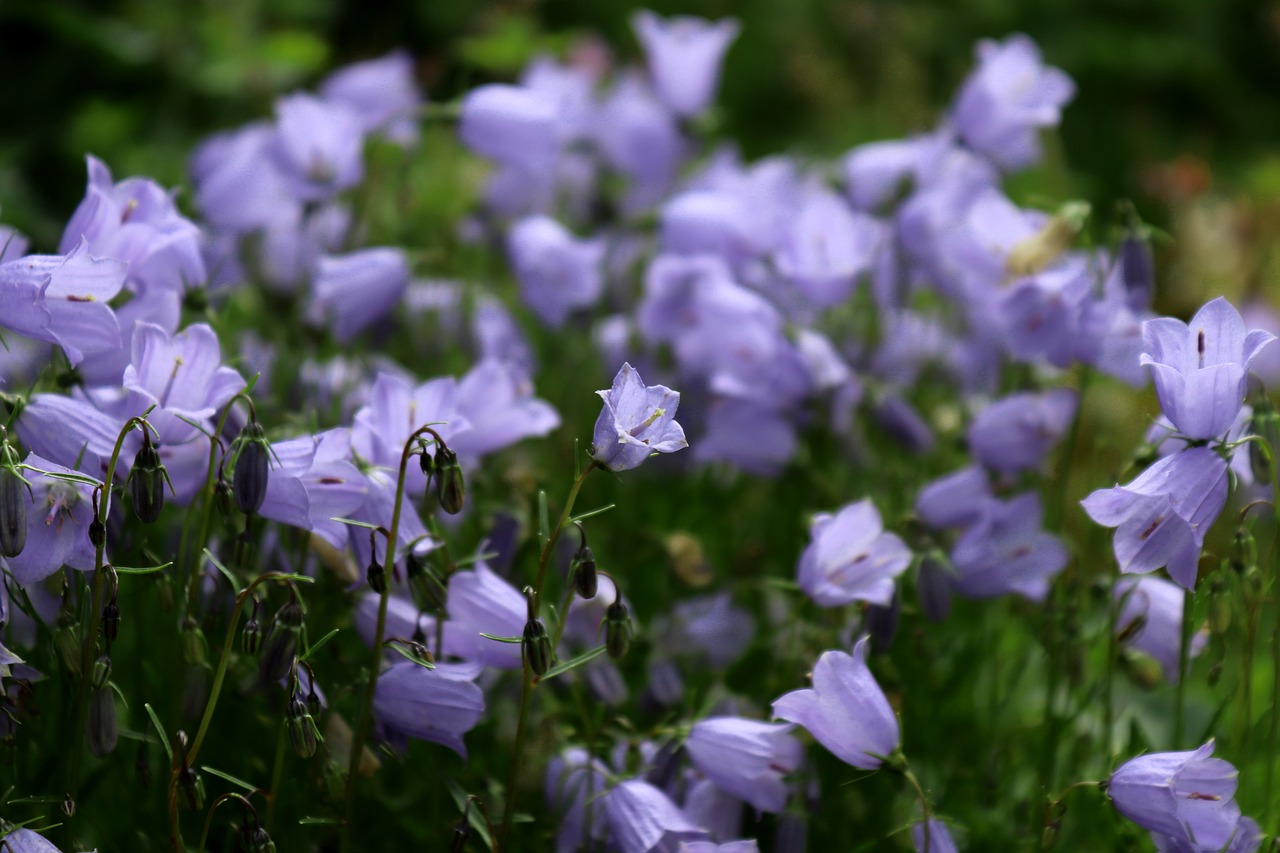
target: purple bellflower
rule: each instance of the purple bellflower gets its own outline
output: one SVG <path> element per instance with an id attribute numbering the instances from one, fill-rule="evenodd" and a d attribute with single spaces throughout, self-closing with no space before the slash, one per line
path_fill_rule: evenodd
<path id="1" fill-rule="evenodd" d="M 609 770 L 599 759 L 590 756 L 585 749 L 573 746 L 550 760 L 546 773 L 546 796 L 549 807 L 561 817 L 556 838 L 557 853 L 572 853 L 586 845 L 588 831 L 591 838 L 602 839 L 604 835 L 602 809 L 592 809 L 591 826 L 587 827 L 587 802 L 604 792 Z"/>
<path id="2" fill-rule="evenodd" d="M 338 343 L 347 343 L 371 324 L 388 314 L 400 300 L 408 287 L 410 275 L 407 259 L 402 249 L 376 246 L 340 255 L 322 255 L 317 262 L 313 296 L 308 312 L 308 319 L 317 323 L 328 323 Z"/>
<path id="3" fill-rule="evenodd" d="M 1210 447 L 1192 447 L 1159 460 L 1128 485 L 1097 490 L 1082 501 L 1082 506 L 1093 521 L 1107 527 L 1117 528 L 1113 548 L 1121 571 L 1128 573 L 1149 573 L 1165 565 L 1171 578 L 1186 589 L 1193 589 L 1197 575 L 1199 555 L 1206 533 L 1224 507 L 1228 492 L 1228 461 Z"/>
<path id="4" fill-rule="evenodd" d="M 635 74 L 624 74 L 619 77 L 600 106 L 594 128 L 594 141 L 608 164 L 631 180 L 631 186 L 623 207 L 630 211 L 646 208 L 660 201 L 675 179 L 689 147 L 674 116 L 657 98 L 645 80 Z"/>
<path id="5" fill-rule="evenodd" d="M 792 283 L 817 307 L 824 308 L 839 304 L 851 294 L 859 277 L 871 270 L 877 249 L 884 236 L 883 225 L 868 215 L 852 210 L 837 194 L 819 186 L 806 187 L 799 210 L 785 229 L 775 260 L 779 272 Z"/>
<path id="6" fill-rule="evenodd" d="M 276 124 L 270 150 L 290 192 L 300 202 L 328 201 L 339 192 L 357 184 L 363 176 L 363 123 L 360 114 L 341 102 L 328 101 L 308 93 L 298 93 L 279 99 L 276 104 Z"/>
<path id="7" fill-rule="evenodd" d="M 912 825 L 911 830 L 912 842 L 917 853 L 957 853 L 958 848 L 946 824 L 942 820 L 932 819 L 928 822 L 929 837 L 927 847 L 925 841 L 924 822 L 918 822 Z"/>
<path id="8" fill-rule="evenodd" d="M 444 644 L 448 654 L 458 656 L 468 661 L 502 669 L 520 669 L 522 665 L 521 645 L 494 641 L 481 636 L 481 632 L 495 636 L 508 637 L 521 636 L 527 620 L 527 604 L 524 596 L 481 561 L 473 570 L 459 571 L 450 576 L 448 583 L 447 610 L 449 618 L 444 627 Z"/>
<path id="9" fill-rule="evenodd" d="M 87 354 L 114 350 L 120 347 L 120 326 L 115 314 L 106 303 L 118 294 L 123 287 L 128 266 L 124 261 L 90 256 L 88 242 L 81 240 L 67 255 L 32 255 L 0 263 L 0 325 L 26 337 L 60 345 L 73 365 L 81 363 Z"/>
<path id="10" fill-rule="evenodd" d="M 976 48 L 978 66 L 963 84 L 951 114 L 956 131 L 965 144 L 982 153 L 1007 172 L 1033 165 L 1040 157 L 1037 129 L 1058 125 L 1061 110 L 1074 96 L 1075 84 L 1062 70 L 1043 65 L 1039 49 L 1029 37 L 1018 33 L 1001 42 L 982 40 Z"/>
<path id="11" fill-rule="evenodd" d="M 896 716 L 866 663 L 869 638 L 864 637 L 855 644 L 852 655 L 836 650 L 824 652 L 813 669 L 813 688 L 791 691 L 773 702 L 773 716 L 802 726 L 836 757 L 857 768 L 869 770 L 878 769 L 883 761 L 899 748 L 900 730 Z"/>
<path id="12" fill-rule="evenodd" d="M 415 83 L 412 58 L 406 51 L 396 51 L 382 57 L 352 64 L 333 72 L 319 86 L 320 93 L 327 101 L 342 104 L 356 113 L 364 133 L 379 134 L 400 145 L 407 146 L 416 143 L 419 137 L 419 127 L 416 112 L 422 100 L 422 94 Z"/>
<path id="13" fill-rule="evenodd" d="M 954 544 L 950 557 L 957 574 L 956 589 L 967 597 L 984 598 L 1014 593 L 1036 601 L 1043 600 L 1048 591 L 1050 579 L 1064 568 L 1069 558 L 1067 549 L 1058 538 L 1042 529 L 1042 509 L 1038 493 L 1025 493 L 1006 501 L 991 499 L 984 503 L 977 519 Z"/>
<path id="14" fill-rule="evenodd" d="M 675 452 L 688 446 L 682 427 L 673 419 L 679 406 L 680 394 L 662 385 L 646 386 L 636 370 L 625 362 L 615 378 L 611 389 L 598 391 L 604 405 L 595 425 L 591 455 L 598 464 L 611 471 L 621 471 L 636 468 L 652 454 Z"/>
<path id="15" fill-rule="evenodd" d="M 368 489 L 366 479 L 350 460 L 350 430 L 337 429 L 317 434 L 273 443 L 272 450 L 278 465 L 272 469 L 267 483 L 266 496 L 259 512 L 264 517 L 312 532 L 337 549 L 344 547 L 348 537 L 348 526 L 332 519 L 348 517 L 366 502 Z"/>
<path id="16" fill-rule="evenodd" d="M 545 435 L 560 426 L 560 416 L 549 403 L 533 396 L 532 386 L 521 368 L 515 365 L 487 358 L 477 363 L 457 382 L 455 400 L 458 412 L 470 425 L 470 429 L 460 433 L 449 445 L 461 458 L 473 460 L 516 443 L 525 438 Z"/>
<path id="17" fill-rule="evenodd" d="M 1076 391 L 1064 388 L 1058 388 L 1042 393 L 1023 393 L 1010 395 L 986 408 L 974 419 L 968 434 L 970 447 L 980 462 L 995 471 L 1010 474 L 1039 467 L 1048 452 L 1067 431 L 1075 414 L 1078 401 Z"/>
<path id="18" fill-rule="evenodd" d="M 520 220 L 512 229 L 508 238 L 508 248 L 515 277 L 519 283 L 524 300 L 545 323 L 554 328 L 562 327 L 571 310 L 589 306 L 599 299 L 604 285 L 601 268 L 605 247 L 601 240 L 579 240 L 555 220 L 545 216 L 534 216 Z"/>
<path id="19" fill-rule="evenodd" d="M 739 717 L 709 717 L 694 724 L 685 745 L 695 767 L 723 790 L 752 805 L 757 811 L 779 813 L 786 807 L 787 788 L 782 776 L 796 771 L 803 760 L 803 747 L 789 732 L 792 726 L 784 724 L 771 724 Z"/>
<path id="20" fill-rule="evenodd" d="M 132 362 L 124 371 L 122 383 L 129 395 L 122 416 L 139 415 L 149 407 L 155 407 L 147 419 L 157 429 L 161 443 L 180 443 L 197 438 L 200 431 L 186 421 L 210 426 L 214 414 L 245 386 L 245 381 L 235 370 L 222 366 L 220 345 L 216 334 L 208 324 L 193 324 L 174 336 L 154 324 L 139 323 L 133 335 L 132 346 Z"/>
<path id="21" fill-rule="evenodd" d="M 969 466 L 930 482 L 921 491 L 916 500 L 915 511 L 922 521 L 931 528 L 938 530 L 956 527 L 967 527 L 978 520 L 987 501 L 993 498 L 987 474 L 980 466 Z"/>
<path id="22" fill-rule="evenodd" d="M 737 19 L 727 18 L 714 22 L 689 16 L 678 16 L 665 20 L 646 10 L 641 10 L 632 15 L 632 26 L 645 51 L 651 76 L 660 98 L 677 115 L 684 117 L 700 114 L 708 108 L 715 96 L 724 55 L 741 30 Z"/>
<path id="23" fill-rule="evenodd" d="M 1260 328 L 1248 332 L 1240 315 L 1222 296 L 1204 305 L 1187 325 L 1173 318 L 1157 318 L 1143 324 L 1144 351 L 1140 364 L 1150 366 L 1161 408 L 1176 428 L 1190 439 L 1211 439 L 1221 436 L 1232 425 L 1244 401 L 1249 365 L 1262 349 L 1276 337 Z"/>
<path id="24" fill-rule="evenodd" d="M 1154 833 L 1168 837 L 1173 843 L 1189 846 L 1172 848 L 1200 851 L 1221 851 L 1237 833 L 1241 818 L 1240 809 L 1233 799 L 1237 786 L 1237 769 L 1224 759 L 1212 758 L 1215 743 L 1211 740 L 1195 751 L 1148 754 L 1130 760 L 1115 771 L 1107 782 L 1107 792 L 1116 808 L 1122 815 Z"/>
<path id="25" fill-rule="evenodd" d="M 1183 609 L 1186 592 L 1176 584 L 1158 577 L 1144 576 L 1123 578 L 1117 581 L 1113 593 L 1121 605 L 1113 630 L 1118 634 L 1129 632 L 1126 645 L 1143 653 L 1157 661 L 1160 665 L 1165 682 L 1176 683 L 1179 678 L 1179 666 Z M 1191 656 L 1199 655 L 1208 642 L 1204 632 L 1197 632 L 1192 638 L 1189 650 Z M 1139 619 L 1141 624 L 1135 631 L 1132 627 Z"/>
<path id="26" fill-rule="evenodd" d="M 294 196 L 290 183 L 271 153 L 276 131 L 270 123 L 263 121 L 210 137 L 197 148 L 191 159 L 190 168 L 196 203 L 205 219 L 219 230 L 242 234 L 274 226 L 295 224 L 301 220 L 302 202 Z"/>
<path id="27" fill-rule="evenodd" d="M 518 167 L 523 173 L 535 176 L 553 169 L 558 150 L 556 105 L 550 97 L 524 86 L 490 84 L 472 89 L 463 100 L 459 122 L 459 137 L 468 148 L 503 165 Z"/>
<path id="28" fill-rule="evenodd" d="M 43 580 L 65 565 L 81 571 L 91 571 L 94 567 L 95 552 L 87 533 L 92 514 L 90 486 L 58 479 L 30 470 L 24 470 L 23 475 L 31 484 L 31 493 L 24 488 L 21 493 L 23 499 L 28 502 L 26 545 L 16 557 L 0 558 L 0 563 L 5 563 L 19 585 L 25 587 Z M 74 473 L 70 469 L 30 453 L 23 463 L 39 470 L 65 474 Z"/>
<path id="29" fill-rule="evenodd" d="M 659 788 L 639 779 L 631 779 L 616 786 L 604 798 L 605 811 L 613 845 L 622 853 L 677 853 L 682 842 L 700 840 L 706 838 L 706 832 L 695 825 Z"/>
<path id="30" fill-rule="evenodd" d="M 0 846 L 11 853 L 60 853 L 58 848 L 38 833 L 25 828 L 20 828 L 7 833 L 0 834 Z"/>
<path id="31" fill-rule="evenodd" d="M 810 529 L 811 542 L 801 554 L 797 570 L 799 586 L 821 607 L 839 607 L 859 600 L 887 606 L 893 595 L 895 578 L 907 569 L 912 559 L 911 551 L 897 535 L 884 531 L 881 518 L 870 498 L 847 505 L 835 514 L 819 514 L 813 519 Z"/>
<path id="32" fill-rule="evenodd" d="M 483 691 L 472 682 L 481 670 L 475 665 L 439 663 L 432 670 L 407 660 L 399 660 L 379 676 L 374 699 L 374 713 L 383 736 L 394 739 L 408 737 L 441 744 L 451 749 L 465 760 L 468 754 L 461 736 L 474 727 L 484 713 L 485 703 Z"/>

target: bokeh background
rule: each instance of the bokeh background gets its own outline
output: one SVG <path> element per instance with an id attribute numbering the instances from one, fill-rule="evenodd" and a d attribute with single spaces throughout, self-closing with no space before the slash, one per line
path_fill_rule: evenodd
<path id="1" fill-rule="evenodd" d="M 184 185 L 186 159 L 197 139 L 269 114 L 276 94 L 309 85 L 338 65 L 405 46 L 417 59 L 418 76 L 432 101 L 450 101 L 478 82 L 513 78 L 530 57 L 542 51 L 565 52 L 594 38 L 622 62 L 640 58 L 627 18 L 642 4 L 658 12 L 741 17 L 744 31 L 727 58 L 718 129 L 752 158 L 781 151 L 831 157 L 860 142 L 927 129 L 937 121 L 970 66 L 976 40 L 1024 31 L 1040 42 L 1047 61 L 1066 70 L 1080 87 L 1042 166 L 1013 183 L 1014 198 L 1034 205 L 1076 196 L 1093 202 L 1103 229 L 1118 198 L 1133 198 L 1141 215 L 1171 237 L 1160 244 L 1162 309 L 1182 313 L 1217 291 L 1235 297 L 1272 286 L 1280 219 L 1280 4 L 1250 0 L 971 0 L 960 4 L 938 0 L 688 0 L 684 2 L 396 0 L 374 4 L 339 0 L 8 0 L 0 4 L 0 63 L 4 68 L 5 121 L 0 124 L 0 218 L 34 236 L 36 247 L 51 246 L 83 191 L 83 154 L 96 153 L 119 175 L 148 174 L 169 185 Z"/>

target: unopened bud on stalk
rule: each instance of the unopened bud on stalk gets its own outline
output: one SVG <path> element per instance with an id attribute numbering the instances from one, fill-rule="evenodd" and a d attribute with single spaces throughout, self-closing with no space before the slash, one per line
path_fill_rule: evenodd
<path id="1" fill-rule="evenodd" d="M 90 751 L 95 757 L 102 758 L 114 751 L 118 738 L 118 726 L 114 692 L 111 687 L 104 686 L 94 690 L 91 696 L 86 723 L 87 729 L 87 740 Z"/>
<path id="2" fill-rule="evenodd" d="M 465 498 L 465 482 L 463 473 L 456 454 L 444 445 L 438 444 L 434 460 L 438 499 L 442 509 L 449 514 L 456 514 L 461 511 Z"/>
<path id="3" fill-rule="evenodd" d="M 366 579 L 373 591 L 381 595 L 385 592 L 387 587 L 386 572 L 384 566 L 377 560 L 376 546 L 377 530 L 370 530 L 370 562 L 366 571 Z M 392 553 L 390 543 L 388 549 L 388 554 Z"/>
<path id="4" fill-rule="evenodd" d="M 117 595 L 113 595 L 111 599 L 104 607 L 102 613 L 102 627 L 104 636 L 108 642 L 115 642 L 118 638 L 121 616 Z"/>
<path id="5" fill-rule="evenodd" d="M 93 514 L 88 529 L 88 535 L 91 543 L 95 549 L 101 549 L 105 546 L 106 536 L 106 528 L 99 515 L 99 496 L 100 492 L 99 488 L 95 488 L 92 494 Z"/>
<path id="6" fill-rule="evenodd" d="M 214 489 L 214 501 L 219 514 L 225 518 L 231 516 L 234 506 L 234 492 L 232 486 L 228 483 L 220 470 Z"/>
<path id="7" fill-rule="evenodd" d="M 136 456 L 128 478 L 133 508 L 136 516 L 142 521 L 149 524 L 157 521 L 164 507 L 164 487 L 167 480 L 167 473 L 159 454 L 151 440 L 149 429 L 143 425 L 143 443 Z"/>
<path id="8" fill-rule="evenodd" d="M 589 600 L 595 597 L 598 589 L 598 574 L 597 565 L 591 548 L 587 544 L 583 533 L 583 542 L 572 558 L 570 571 L 572 575 L 575 590 L 582 599 Z"/>
<path id="9" fill-rule="evenodd" d="M 236 442 L 239 446 L 233 474 L 233 490 L 236 503 L 241 512 L 250 515 L 257 513 L 264 500 L 268 482 L 270 449 L 262 426 L 252 418 L 242 431 Z"/>
<path id="10" fill-rule="evenodd" d="M 106 686 L 111 674 L 112 664 L 110 657 L 104 654 L 99 656 L 94 662 L 91 674 L 91 685 L 94 690 L 101 690 Z"/>
<path id="11" fill-rule="evenodd" d="M 531 672 L 536 676 L 541 676 L 550 668 L 553 655 L 550 638 L 542 621 L 536 617 L 534 609 L 534 595 L 531 587 L 525 587 L 524 591 L 527 601 L 528 618 L 523 632 L 522 651 Z"/>
<path id="12" fill-rule="evenodd" d="M 1121 667 L 1132 681 L 1140 687 L 1150 690 L 1161 684 L 1163 676 L 1160 664 L 1154 659 L 1144 654 L 1127 649 L 1121 653 L 1119 660 Z"/>
<path id="13" fill-rule="evenodd" d="M 248 656 L 255 656 L 261 648 L 262 642 L 262 628 L 258 618 L 259 602 L 255 595 L 253 601 L 253 610 L 250 617 L 241 630 L 241 651 Z"/>
<path id="14" fill-rule="evenodd" d="M 605 618 L 605 642 L 607 654 L 615 660 L 624 658 L 630 647 L 633 631 L 627 607 L 623 602 L 620 595 L 607 608 Z"/>
<path id="15" fill-rule="evenodd" d="M 0 439 L 0 555 L 7 557 L 17 557 L 25 547 L 27 531 L 27 504 L 30 499 L 26 491 L 27 485 L 18 468 L 19 460 L 17 451 L 10 445 L 6 436 Z"/>
<path id="16" fill-rule="evenodd" d="M 269 638 L 265 645 L 260 665 L 260 679 L 265 683 L 274 683 L 288 675 L 298 648 L 298 636 L 302 622 L 302 608 L 296 600 L 291 599 L 277 612 Z"/>
<path id="17" fill-rule="evenodd" d="M 1221 574 L 1216 574 L 1210 586 L 1210 595 L 1208 615 L 1208 620 L 1211 633 L 1218 635 L 1224 635 L 1230 627 L 1232 612 L 1230 589 L 1226 580 Z"/>
<path id="18" fill-rule="evenodd" d="M 316 733 L 313 718 L 308 712 L 305 704 L 295 695 L 288 703 L 286 719 L 291 745 L 296 754 L 303 758 L 309 758 L 314 755 L 317 747 Z"/>

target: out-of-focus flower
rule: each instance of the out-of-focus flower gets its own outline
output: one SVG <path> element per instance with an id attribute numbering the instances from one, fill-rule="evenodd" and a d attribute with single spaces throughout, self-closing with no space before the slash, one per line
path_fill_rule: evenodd
<path id="1" fill-rule="evenodd" d="M 982 598 L 1014 593 L 1036 601 L 1042 600 L 1048 592 L 1050 579 L 1064 568 L 1069 558 L 1066 548 L 1058 538 L 1042 529 L 1042 509 L 1038 493 L 1026 493 L 1006 501 L 991 499 L 984 503 L 977 520 L 957 541 L 951 552 L 951 561 L 957 573 L 956 589 L 965 595 Z"/>
<path id="2" fill-rule="evenodd" d="M 459 571 L 450 576 L 448 583 L 447 608 L 449 618 L 444 627 L 444 652 L 470 661 L 502 669 L 518 669 L 522 666 L 521 645 L 496 641 L 481 637 L 481 633 L 502 637 L 520 637 L 527 620 L 527 602 L 521 593 L 481 562 L 471 570 Z"/>
<path id="3" fill-rule="evenodd" d="M 1222 296 L 1201 307 L 1189 324 L 1167 317 L 1147 321 L 1143 326 L 1144 351 L 1140 363 L 1150 367 L 1163 412 L 1178 430 L 1190 439 L 1212 439 L 1224 434 L 1234 421 L 1244 402 L 1247 372 L 1254 358 L 1275 336 L 1261 329 L 1246 331 L 1241 315 Z"/>
<path id="4" fill-rule="evenodd" d="M 1113 629 L 1117 634 L 1127 634 L 1126 645 L 1147 655 L 1159 662 L 1165 681 L 1172 683 L 1178 681 L 1183 609 L 1186 592 L 1177 585 L 1158 577 L 1133 577 L 1118 579 L 1113 593 L 1122 606 Z M 1189 651 L 1192 656 L 1198 655 L 1208 642 L 1203 632 L 1193 635 Z"/>
<path id="5" fill-rule="evenodd" d="M 463 100 L 458 131 L 463 143 L 477 153 L 505 165 L 515 166 L 532 175 L 552 169 L 557 151 L 556 106 L 551 99 L 527 87 L 501 84 L 490 84 L 472 89 Z"/>
<path id="6" fill-rule="evenodd" d="M 616 786 L 603 798 L 612 844 L 623 853 L 648 853 L 652 851 L 676 851 L 680 842 L 700 840 L 706 838 L 706 832 L 693 824 L 661 790 L 647 782 L 637 779 L 631 779 Z"/>
<path id="7" fill-rule="evenodd" d="M 1166 837 L 1173 843 L 1191 846 L 1183 848 L 1198 851 L 1218 851 L 1223 849 L 1237 832 L 1241 819 L 1240 809 L 1233 799 L 1237 786 L 1237 769 L 1224 759 L 1213 758 L 1214 744 L 1212 740 L 1193 751 L 1149 754 L 1128 761 L 1114 772 L 1107 783 L 1107 792 L 1119 813 L 1143 827 Z"/>
<path id="8" fill-rule="evenodd" d="M 332 328 L 335 339 L 341 343 L 348 342 L 372 323 L 389 313 L 403 295 L 408 286 L 410 276 L 408 262 L 402 250 L 388 247 L 361 249 L 347 254 L 321 256 L 317 263 L 313 297 L 307 316 L 313 322 L 324 322 Z"/>
<path id="9" fill-rule="evenodd" d="M 422 95 L 414 79 L 412 57 L 405 51 L 395 51 L 382 57 L 352 64 L 336 70 L 321 82 L 318 90 L 326 100 L 344 105 L 355 112 L 365 133 L 381 135 L 398 144 L 407 146 L 417 142 L 419 135 L 419 124 L 415 113 L 422 100 Z"/>
<path id="10" fill-rule="evenodd" d="M 691 116 L 703 112 L 715 97 L 724 55 L 740 31 L 739 21 L 731 17 L 714 22 L 686 15 L 663 19 L 646 10 L 641 10 L 632 15 L 632 26 L 645 51 L 651 76 L 657 92 L 667 107 L 679 116 Z"/>
<path id="11" fill-rule="evenodd" d="M 368 488 L 366 479 L 350 460 L 351 441 L 349 429 L 335 429 L 318 434 L 272 443 L 272 454 L 276 463 L 267 482 L 266 496 L 259 512 L 263 517 L 311 531 L 336 548 L 345 547 L 349 527 L 332 519 L 348 517 L 366 502 Z"/>
<path id="12" fill-rule="evenodd" d="M 586 845 L 588 836 L 598 839 L 604 836 L 602 809 L 594 809 L 591 815 L 591 827 L 587 827 L 587 802 L 604 791 L 609 770 L 599 759 L 590 756 L 584 748 L 573 747 L 552 758 L 547 767 L 546 780 L 546 798 L 551 809 L 562 815 L 556 839 L 557 853 L 571 853 Z"/>
<path id="13" fill-rule="evenodd" d="M 957 853 L 957 847 L 946 824 L 942 820 L 932 819 L 928 821 L 928 842 L 926 846 L 924 822 L 918 822 L 912 825 L 911 830 L 912 841 L 917 853 Z"/>
<path id="14" fill-rule="evenodd" d="M 896 751 L 901 740 L 897 718 L 866 663 L 869 638 L 864 637 L 855 644 L 852 655 L 833 650 L 824 652 L 813 669 L 813 688 L 793 691 L 773 701 L 774 716 L 803 726 L 827 749 L 846 763 L 861 769 L 873 770 Z"/>
<path id="15" fill-rule="evenodd" d="M 599 298 L 603 285 L 601 267 L 605 246 L 601 240 L 579 240 L 555 220 L 545 216 L 533 216 L 521 220 L 512 229 L 508 238 L 508 248 L 514 273 L 525 301 L 544 322 L 555 328 L 561 327 L 571 310 L 591 305 Z"/>
<path id="16" fill-rule="evenodd" d="M 597 420 L 593 433 L 592 458 L 603 467 L 612 471 L 621 471 L 639 467 L 651 454 L 675 452 L 688 446 L 682 427 L 674 419 L 680 400 L 680 394 L 662 385 L 646 386 L 636 370 L 625 362 L 616 376 L 611 389 L 597 392 L 605 404 Z"/>
<path id="17" fill-rule="evenodd" d="M 1038 46 L 1028 37 L 1018 33 L 1001 43 L 983 39 L 976 48 L 978 65 L 962 86 L 952 111 L 952 118 L 959 136 L 967 145 L 989 157 L 1007 172 L 1033 165 L 1041 156 L 1037 133 L 1039 128 L 1057 126 L 1063 106 L 1074 97 L 1075 85 L 1061 69 L 1044 66 Z"/>
<path id="18" fill-rule="evenodd" d="M 465 759 L 468 755 L 462 738 L 479 720 L 485 709 L 484 692 L 472 682 L 481 670 L 475 665 L 441 663 L 431 670 L 410 661 L 402 660 L 393 664 L 379 676 L 374 699 L 374 714 L 385 737 L 410 737 L 442 744 L 453 750 Z"/>
<path id="19" fill-rule="evenodd" d="M 791 726 L 783 724 L 771 724 L 739 717 L 711 717 L 695 723 L 685 744 L 694 766 L 723 790 L 750 804 L 759 811 L 778 813 L 786 807 L 787 790 L 782 777 L 798 769 L 803 759 L 803 750 L 799 742 L 789 734 Z"/>
<path id="20" fill-rule="evenodd" d="M 1013 473 L 1038 467 L 1048 452 L 1065 433 L 1075 414 L 1078 400 L 1075 390 L 1058 388 L 1042 393 L 1023 393 L 1010 395 L 983 410 L 974 420 L 969 431 L 969 444 L 976 457 L 986 466 L 1001 473 Z"/>
<path id="21" fill-rule="evenodd" d="M 884 531 L 881 518 L 870 498 L 845 506 L 835 515 L 823 513 L 814 517 L 810 529 L 811 542 L 801 554 L 797 571 L 799 585 L 817 604 L 827 607 L 836 607 L 859 601 L 888 606 L 893 595 L 895 578 L 910 565 L 912 553 L 898 536 Z"/>
<path id="22" fill-rule="evenodd" d="M 359 182 L 363 176 L 363 125 L 359 113 L 341 102 L 331 102 L 307 93 L 298 93 L 279 99 L 276 104 L 276 126 L 269 150 L 294 198 L 304 202 L 324 201 Z"/>
<path id="23" fill-rule="evenodd" d="M 92 487 L 59 479 L 26 468 L 21 473 L 31 485 L 30 494 L 25 487 L 20 492 L 20 498 L 28 502 L 25 546 L 19 555 L 0 559 L 6 564 L 19 585 L 24 587 L 42 580 L 66 565 L 83 572 L 94 569 L 94 548 L 88 536 L 88 528 L 92 517 L 91 500 Z M 42 471 L 64 474 L 76 473 L 70 469 L 30 453 L 23 464 Z"/>
<path id="24" fill-rule="evenodd" d="M 471 428 L 461 432 L 448 444 L 459 456 L 473 460 L 511 445 L 525 438 L 545 435 L 560 426 L 560 416 L 549 403 L 534 396 L 531 384 L 518 366 L 486 358 L 479 362 L 457 382 L 455 398 L 457 410 Z"/>

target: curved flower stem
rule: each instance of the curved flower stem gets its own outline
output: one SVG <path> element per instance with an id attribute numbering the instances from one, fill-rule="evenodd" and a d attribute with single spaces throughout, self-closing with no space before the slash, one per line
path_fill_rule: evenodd
<path id="1" fill-rule="evenodd" d="M 901 771 L 902 774 L 912 786 L 920 803 L 922 811 L 922 818 L 921 822 L 923 835 L 921 853 L 931 853 L 931 829 L 930 825 L 931 813 L 928 799 L 921 785 L 909 767 L 904 766 Z"/>
<path id="2" fill-rule="evenodd" d="M 249 800 L 239 793 L 232 792 L 221 795 L 213 801 L 207 813 L 197 852 L 204 853 L 212 823 L 213 815 L 217 808 L 225 802 L 232 800 L 237 800 L 247 809 L 253 809 Z"/>
<path id="3" fill-rule="evenodd" d="M 381 664 L 388 606 L 390 582 L 384 584 L 379 596 L 379 608 L 372 648 L 369 674 L 353 737 L 344 794 L 344 816 L 341 832 L 341 850 L 345 853 L 351 850 L 351 829 L 354 800 L 355 781 L 368 732 L 373 702 Z M 435 430 L 428 426 L 423 426 L 413 432 L 404 444 L 398 471 L 395 497 L 390 528 L 387 536 L 386 557 L 388 574 L 393 574 L 396 556 L 399 528 L 408 461 L 420 436 L 430 434 L 438 443 L 443 444 L 443 440 Z"/>
<path id="4" fill-rule="evenodd" d="M 91 606 L 81 650 L 81 668 L 74 709 L 73 742 L 71 757 L 71 775 L 68 795 L 74 803 L 77 793 L 85 724 L 84 720 L 93 655 L 101 625 L 101 613 L 104 581 L 106 574 L 103 570 L 105 562 L 105 536 L 95 544 L 95 565 L 92 586 Z M 110 458 L 101 490 L 101 496 L 97 508 L 97 521 L 105 528 L 113 488 L 114 474 L 125 439 L 135 428 L 149 429 L 145 416 L 136 416 L 127 420 L 119 433 Z"/>
<path id="5" fill-rule="evenodd" d="M 502 822 L 496 849 L 499 853 L 506 850 L 515 808 L 515 788 L 519 777 L 523 756 L 529 710 L 534 683 L 527 661 L 522 666 L 522 685 L 516 733 L 506 791 Z M 579 491 L 588 474 L 599 466 L 593 459 L 581 472 L 573 482 L 561 514 L 542 547 L 534 585 L 533 612 L 537 614 L 553 547 L 568 523 Z M 561 614 L 552 646 L 553 652 L 563 632 L 564 614 Z"/>

